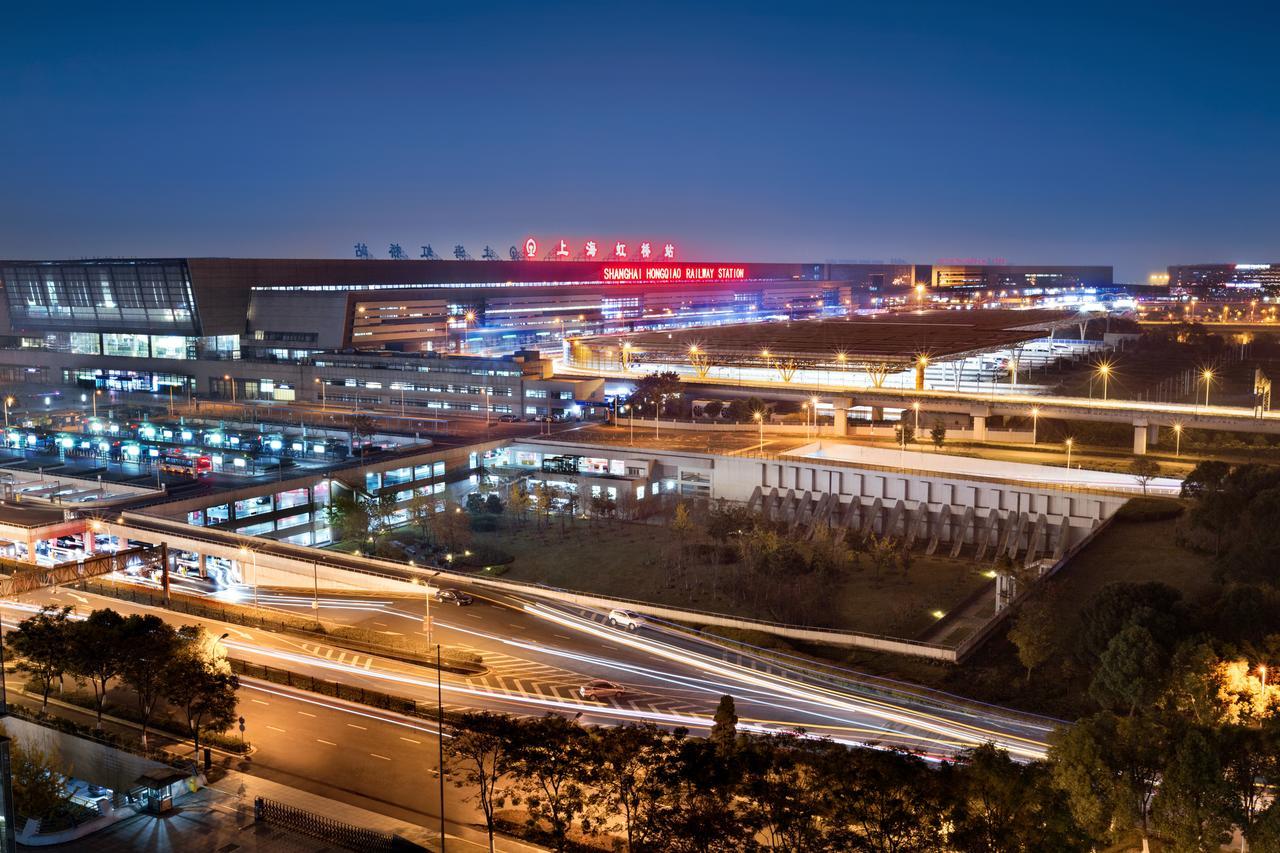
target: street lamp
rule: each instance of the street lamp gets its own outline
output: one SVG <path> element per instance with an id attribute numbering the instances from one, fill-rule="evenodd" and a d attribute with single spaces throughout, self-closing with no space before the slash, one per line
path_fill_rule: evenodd
<path id="1" fill-rule="evenodd" d="M 809 405 L 808 402 L 802 403 L 802 411 L 804 412 L 804 416 L 806 429 L 806 438 L 810 437 L 809 436 L 809 415 L 808 411 Z"/>
<path id="2" fill-rule="evenodd" d="M 1214 376 L 1212 369 L 1206 368 L 1202 370 L 1201 376 L 1205 385 L 1205 403 L 1206 409 L 1209 405 L 1209 396 L 1210 386 Z"/>
<path id="3" fill-rule="evenodd" d="M 4 401 L 5 425 L 7 429 L 10 425 L 10 418 L 9 411 L 10 407 L 15 401 L 12 396 L 7 396 Z"/>
<path id="4" fill-rule="evenodd" d="M 1035 446 L 1037 442 L 1038 418 L 1040 411 L 1038 406 L 1033 406 L 1031 411 L 1033 422 L 1033 446 Z"/>
<path id="5" fill-rule="evenodd" d="M 1104 362 L 1098 365 L 1097 372 L 1102 378 L 1103 384 L 1104 400 L 1108 399 L 1108 382 L 1111 371 L 1111 364 Z"/>
<path id="6" fill-rule="evenodd" d="M 759 449 L 762 453 L 763 447 L 763 414 L 760 410 L 753 413 L 753 419 L 757 421 L 759 429 Z"/>
<path id="7" fill-rule="evenodd" d="M 313 380 L 320 388 L 320 392 L 322 403 L 322 411 L 327 410 L 327 405 L 326 384 L 318 377 Z"/>
<path id="8" fill-rule="evenodd" d="M 912 408 L 914 411 L 914 431 L 918 439 L 920 426 L 919 423 L 919 417 L 921 406 L 919 400 L 912 403 Z"/>
<path id="9" fill-rule="evenodd" d="M 1071 455 L 1074 442 L 1073 443 L 1073 438 L 1069 438 L 1065 439 L 1065 445 L 1067 453 L 1067 468 L 1070 469 L 1071 465 Z"/>
<path id="10" fill-rule="evenodd" d="M 1181 423 L 1175 423 L 1173 426 L 1173 430 L 1175 434 L 1175 456 L 1176 458 L 1180 456 L 1180 441 L 1183 428 Z"/>
<path id="11" fill-rule="evenodd" d="M 235 382 L 229 374 L 224 374 L 223 380 L 230 383 L 231 393 L 231 399 L 234 406 L 236 402 L 236 391 Z"/>
<path id="12" fill-rule="evenodd" d="M 815 396 L 811 398 L 811 411 L 813 423 L 813 433 L 814 437 L 817 437 L 818 433 L 817 410 L 818 404 L 818 398 Z"/>

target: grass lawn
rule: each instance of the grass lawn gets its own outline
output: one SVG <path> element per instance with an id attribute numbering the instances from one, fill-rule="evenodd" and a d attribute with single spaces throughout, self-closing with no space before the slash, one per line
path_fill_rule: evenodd
<path id="1" fill-rule="evenodd" d="M 774 614 L 762 611 L 749 595 L 734 595 L 734 590 L 751 581 L 736 564 L 716 566 L 710 559 L 687 558 L 684 572 L 671 568 L 675 550 L 669 530 L 643 523 L 573 521 L 563 531 L 557 518 L 540 530 L 532 520 L 522 528 L 508 526 L 493 532 L 474 533 L 473 543 L 507 552 L 514 557 L 503 578 L 568 589 L 769 620 Z M 917 635 L 933 624 L 932 610 L 945 611 L 991 581 L 981 573 L 987 568 L 968 561 L 915 553 L 906 577 L 896 570 L 877 577 L 865 558 L 861 569 L 846 570 L 833 588 L 825 589 L 811 607 L 805 606 L 808 624 L 909 638 Z"/>

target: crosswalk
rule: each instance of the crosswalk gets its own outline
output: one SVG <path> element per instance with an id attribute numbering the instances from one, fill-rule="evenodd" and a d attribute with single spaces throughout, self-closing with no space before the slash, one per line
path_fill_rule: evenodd
<path id="1" fill-rule="evenodd" d="M 310 643 L 302 643 L 301 648 L 308 653 L 338 663 L 367 670 L 371 669 L 375 658 L 338 648 Z"/>

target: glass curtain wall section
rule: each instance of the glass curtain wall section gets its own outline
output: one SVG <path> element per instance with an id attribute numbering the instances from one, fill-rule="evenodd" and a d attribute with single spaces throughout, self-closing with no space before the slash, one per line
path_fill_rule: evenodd
<path id="1" fill-rule="evenodd" d="M 109 262 L 17 264 L 0 267 L 0 274 L 14 327 L 36 329 L 193 335 L 199 332 L 189 272 L 182 261 L 148 262 Z"/>

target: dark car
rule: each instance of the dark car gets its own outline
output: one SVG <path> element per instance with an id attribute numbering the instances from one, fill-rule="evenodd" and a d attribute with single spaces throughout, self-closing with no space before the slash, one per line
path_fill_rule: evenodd
<path id="1" fill-rule="evenodd" d="M 450 603 L 460 606 L 464 606 L 472 604 L 474 599 L 471 595 L 456 589 L 441 589 L 436 596 L 436 600 L 441 603 Z"/>

